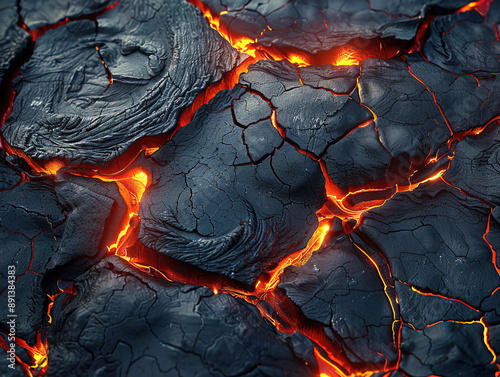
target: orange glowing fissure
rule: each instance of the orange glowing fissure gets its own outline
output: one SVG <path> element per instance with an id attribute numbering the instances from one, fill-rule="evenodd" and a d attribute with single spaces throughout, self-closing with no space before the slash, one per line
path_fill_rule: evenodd
<path id="1" fill-rule="evenodd" d="M 116 242 L 108 246 L 108 252 L 117 253 L 122 250 L 122 246 L 126 243 L 133 229 L 131 225 L 132 220 L 134 217 L 138 217 L 140 202 L 148 184 L 148 175 L 141 169 L 137 168 L 132 170 L 121 176 L 115 177 L 111 177 L 95 175 L 92 177 L 107 182 L 116 182 L 120 193 L 126 204 L 128 212 L 128 219 L 125 217 L 125 226 L 119 233 L 116 239 Z"/>
<path id="2" fill-rule="evenodd" d="M 18 365 L 23 368 L 28 377 L 43 377 L 48 367 L 48 359 L 47 354 L 48 346 L 47 341 L 42 339 L 43 337 L 39 331 L 36 337 L 36 343 L 32 346 L 28 345 L 25 341 L 15 336 L 14 345 L 24 348 L 31 359 L 31 363 L 25 363 L 18 355 L 14 355 Z M 10 350 L 10 345 L 0 336 L 0 347 L 8 351 Z"/>
<path id="3" fill-rule="evenodd" d="M 475 1 L 468 4 L 459 9 L 456 13 L 466 12 L 471 10 L 475 10 L 476 11 L 484 17 L 485 17 L 488 11 L 489 7 L 493 1 L 494 0 L 478 0 L 480 1 Z"/>
<path id="4" fill-rule="evenodd" d="M 24 348 L 24 349 L 32 361 L 28 363 L 23 361 L 19 356 L 15 356 L 17 362 L 24 370 L 28 377 L 43 377 L 48 369 L 48 343 L 46 339 L 46 331 L 37 332 L 35 344 L 31 346 L 25 341 L 17 337 L 13 341 L 15 345 Z M 47 295 L 50 300 L 47 309 L 47 323 L 50 325 L 52 321 L 51 311 L 53 307 L 55 298 L 64 293 L 71 295 L 76 295 L 76 291 L 72 283 L 66 288 L 59 288 L 60 292 L 53 295 Z M 0 336 L 0 347 L 8 351 L 10 350 L 10 345 Z"/>
<path id="5" fill-rule="evenodd" d="M 25 341 L 18 339 L 16 342 L 17 344 L 25 349 L 34 361 L 32 365 L 28 365 L 24 364 L 24 366 L 30 368 L 26 371 L 28 371 L 30 376 L 32 375 L 30 370 L 39 371 L 38 376 L 43 376 L 48 367 L 47 349 L 48 349 L 47 341 L 42 341 L 42 337 L 39 331 L 37 335 L 35 346 L 31 347 Z"/>
<path id="6" fill-rule="evenodd" d="M 476 324 L 480 324 L 483 328 L 483 341 L 488 351 L 492 356 L 492 361 L 489 363 L 493 364 L 496 360 L 496 355 L 493 349 L 489 340 L 489 329 L 483 315 L 479 320 L 467 321 L 457 321 L 453 320 L 445 321 L 439 321 L 425 326 L 424 329 L 434 326 L 438 324 L 447 322 L 458 323 L 467 325 Z M 451 301 L 457 302 L 463 305 L 476 312 L 481 313 L 480 310 L 473 307 L 467 303 L 461 300 L 444 296 L 439 294 L 428 292 L 423 291 L 405 282 L 400 281 L 400 283 L 404 284 L 410 287 L 412 291 L 425 296 L 430 296 L 440 298 Z M 410 326 L 416 331 L 421 331 L 423 330 L 418 330 L 410 323 L 406 323 Z M 490 295 L 493 295 L 500 287 L 499 287 Z M 488 220 L 488 230 L 489 228 L 489 218 Z M 485 235 L 488 233 L 486 231 Z"/>
<path id="7" fill-rule="evenodd" d="M 242 53 L 247 54 L 256 60 L 268 59 L 277 61 L 286 60 L 300 67 L 315 65 L 329 64 L 339 66 L 359 65 L 361 61 L 369 57 L 379 57 L 388 58 L 396 56 L 402 52 L 402 48 L 397 47 L 385 48 L 379 43 L 375 46 L 366 47 L 362 49 L 356 49 L 353 47 L 345 46 L 314 55 L 308 53 L 304 51 L 295 50 L 285 51 L 272 47 L 264 47 L 259 43 L 259 39 L 266 31 L 272 31 L 271 26 L 266 27 L 257 38 L 253 39 L 243 35 L 236 35 L 230 31 L 221 18 L 229 12 L 225 11 L 219 13 L 213 12 L 207 4 L 200 0 L 187 0 L 199 9 L 208 21 L 210 26 L 215 30 L 237 50 Z"/>
<path id="8" fill-rule="evenodd" d="M 488 326 L 485 322 L 484 317 L 482 317 L 478 320 L 465 321 L 451 320 L 444 320 L 435 322 L 427 325 L 421 330 L 415 328 L 411 323 L 405 322 L 408 325 L 413 328 L 414 331 L 420 332 L 428 328 L 444 323 L 455 323 L 463 325 L 481 325 L 483 328 L 483 342 L 486 348 L 492 357 L 490 364 L 496 363 L 497 356 L 493 348 L 490 343 L 489 338 L 489 330 Z"/>
<path id="9" fill-rule="evenodd" d="M 326 358 L 319 352 L 317 348 L 314 348 L 314 354 L 318 363 L 320 373 L 319 377 L 370 377 L 375 373 L 384 372 L 387 370 L 373 371 L 361 372 L 357 372 L 350 374 L 345 374 L 341 369 Z"/>

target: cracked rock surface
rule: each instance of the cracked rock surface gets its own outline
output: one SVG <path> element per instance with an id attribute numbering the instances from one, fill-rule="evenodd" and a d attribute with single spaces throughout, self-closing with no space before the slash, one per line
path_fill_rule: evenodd
<path id="1" fill-rule="evenodd" d="M 76 0 L 5 0 L 0 7 L 0 245 L 0 375 L 11 377 L 157 377 L 170 376 L 229 377 L 284 376 L 341 377 L 496 377 L 500 370 L 500 206 L 500 41 L 500 1 L 494 0 L 365 1 L 147 0 Z M 7 359 L 15 347 L 15 361 Z"/>
<path id="2" fill-rule="evenodd" d="M 45 20 L 45 25 L 53 25 L 64 17 L 81 18 L 48 31 L 36 40 L 31 58 L 22 68 L 19 79 L 14 82 L 14 89 L 17 93 L 12 114 L 3 128 L 3 135 L 12 146 L 21 148 L 30 156 L 37 159 L 57 157 L 71 161 L 97 164 L 106 162 L 121 154 L 135 141 L 144 136 L 165 133 L 173 129 L 181 110 L 190 103 L 203 87 L 220 78 L 222 73 L 233 67 L 238 55 L 205 23 L 196 8 L 186 2 L 154 1 L 139 4 L 122 0 L 113 8 L 93 18 L 84 14 L 100 11 L 102 4 L 69 5 L 66 1 L 64 13 L 58 1 L 49 2 L 59 13 L 46 15 L 37 13 L 37 7 L 50 11 L 44 2 L 27 2 L 32 6 L 25 9 L 28 28 L 37 27 Z"/>

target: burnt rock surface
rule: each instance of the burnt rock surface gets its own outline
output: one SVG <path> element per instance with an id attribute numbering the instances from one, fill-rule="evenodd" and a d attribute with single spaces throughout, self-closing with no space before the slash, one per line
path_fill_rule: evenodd
<path id="1" fill-rule="evenodd" d="M 398 355 L 392 343 L 392 327 L 394 319 L 391 307 L 385 296 L 384 287 L 368 258 L 357 250 L 347 235 L 339 235 L 319 249 L 303 267 L 284 275 L 280 287 L 286 290 L 287 294 L 300 308 L 307 317 L 321 322 L 324 326 L 332 329 L 342 339 L 344 350 L 352 363 L 365 365 L 371 364 L 370 368 L 383 366 L 387 359 L 391 362 L 397 360 Z"/>
<path id="2" fill-rule="evenodd" d="M 491 310 L 485 304 L 500 282 L 496 259 L 491 264 L 492 246 L 483 236 L 487 231 L 498 227 L 489 221 L 490 208 L 476 199 L 468 197 L 443 183 L 433 183 L 431 187 L 422 186 L 407 194 L 399 194 L 383 207 L 367 212 L 363 224 L 353 238 L 370 244 L 384 255 L 394 278 L 403 328 L 401 335 L 401 369 L 411 375 L 451 375 L 450 371 L 465 376 L 476 373 L 493 374 L 496 368 L 491 363 L 495 358 L 495 354 L 488 343 L 484 344 L 485 314 Z M 435 353 L 437 349 L 448 354 L 446 360 Z M 408 216 L 407 205 L 418 208 Z M 387 223 L 386 211 L 390 211 L 393 221 Z M 497 321 L 496 313 L 491 313 L 493 322 Z M 457 364 L 462 366 L 460 371 L 455 369 Z M 453 218 L 452 222 L 443 217 Z M 449 263 L 452 258 L 455 263 Z"/>
<path id="3" fill-rule="evenodd" d="M 500 159 L 499 134 L 498 127 L 473 137 L 467 137 L 457 145 L 456 154 L 450 166 L 450 169 L 445 173 L 444 177 L 453 185 L 461 188 L 472 195 L 489 203 L 497 207 L 500 203 L 500 194 L 497 185 L 492 182 L 498 182 L 500 173 L 498 167 Z"/>
<path id="4" fill-rule="evenodd" d="M 500 277 L 491 261 L 491 248 L 483 238 L 487 227 L 490 208 L 476 199 L 470 198 L 456 190 L 450 191 L 446 185 L 436 182 L 430 187 L 420 187 L 409 193 L 398 194 L 382 207 L 365 213 L 365 219 L 358 231 L 370 239 L 378 249 L 384 250 L 394 278 L 403 281 L 421 289 L 460 299 L 475 307 L 498 286 Z M 395 223 L 387 222 L 385 211 L 390 211 Z M 408 212 L 408 207 L 419 206 L 422 215 L 415 211 Z M 450 258 L 459 263 L 447 263 Z M 454 221 L 446 221 L 450 217 Z M 477 273 L 473 272 L 477 267 Z"/>
<path id="5" fill-rule="evenodd" d="M 461 74 L 468 74 L 480 71 L 486 73 L 492 73 L 499 72 L 500 68 L 499 58 L 500 54 L 500 43 L 497 36 L 497 24 L 500 20 L 500 3 L 492 1 L 487 16 L 474 11 L 466 12 L 462 14 L 454 14 L 437 17 L 430 25 L 432 31 L 428 40 L 423 47 L 423 52 L 430 61 L 445 69 Z"/>
<path id="6" fill-rule="evenodd" d="M 29 34 L 18 25 L 18 16 L 17 1 L 4 1 L 0 10 L 0 19 L 2 20 L 0 28 L 0 34 L 2 42 L 1 48 L 0 69 L 0 77 L 2 77 L 6 74 L 8 70 L 13 68 L 15 63 L 19 62 L 20 56 L 27 48 Z"/>
<path id="7" fill-rule="evenodd" d="M 2 180 L 1 192 L 3 200 L 0 209 L 0 225 L 2 246 L 1 261 L 2 266 L 13 266 L 15 270 L 15 295 L 17 304 L 14 310 L 16 325 L 16 337 L 32 345 L 36 344 L 41 331 L 51 318 L 47 313 L 51 295 L 60 294 L 61 281 L 70 281 L 88 269 L 103 257 L 112 238 L 103 233 L 106 222 L 114 216 L 123 215 L 125 209 L 115 184 L 69 176 L 55 182 L 51 179 L 27 176 L 7 162 L 2 151 L 0 167 Z M 8 269 L 2 272 L 1 298 L 6 307 L 2 312 L 1 323 L 6 324 L 11 318 L 7 309 L 7 279 Z M 20 362 L 30 365 L 32 356 L 18 345 L 18 355 Z M 2 373 L 14 373 L 2 364 Z M 17 375 L 24 375 L 19 368 Z"/>
<path id="8" fill-rule="evenodd" d="M 17 24 L 18 20 L 18 10 L 16 1 L 3 1 L 0 10 L 0 39 L 2 42 L 0 45 L 0 97 L 1 101 L 0 110 L 4 119 L 4 113 L 9 109 L 9 98 L 11 81 L 15 73 L 16 69 L 23 59 L 28 53 L 28 46 L 30 35 Z"/>
<path id="9" fill-rule="evenodd" d="M 39 327 L 44 319 L 44 313 L 43 302 L 45 297 L 41 287 L 41 280 L 47 271 L 46 264 L 58 247 L 56 240 L 62 233 L 65 225 L 65 218 L 61 207 L 58 203 L 51 179 L 46 179 L 36 182 L 23 181 L 21 174 L 7 166 L 3 156 L 1 160 L 3 181 L 0 226 L 3 249 L 2 256 L 2 265 L 6 267 L 2 274 L 2 285 L 0 289 L 2 293 L 2 301 L 7 306 L 7 266 L 15 266 L 16 286 L 16 295 L 19 300 L 26 303 L 25 307 L 18 313 L 17 335 L 33 343 L 37 334 L 32 330 Z M 9 311 L 2 310 L 2 323 L 7 323 Z"/>
<path id="10" fill-rule="evenodd" d="M 0 363 L 0 374 L 7 376 L 235 376 L 360 376 L 496 376 L 499 370 L 500 328 L 499 91 L 499 1 L 267 1 L 184 0 L 174 1 L 5 1 L 0 10 L 0 119 L 7 119 L 1 130 L 0 181 L 0 302 L 7 309 L 7 266 L 16 265 L 16 366 Z M 0 344 L 3 357 L 8 355 L 8 312 L 1 309 Z"/>
<path id="11" fill-rule="evenodd" d="M 112 5 L 116 2 L 109 0 L 80 0 L 68 2 L 59 0 L 39 1 L 22 0 L 19 2 L 20 14 L 25 24 L 29 30 L 34 30 L 40 28 L 46 28 L 50 25 L 54 25 L 68 18 L 77 18 L 81 17 L 102 11 L 107 7 Z"/>

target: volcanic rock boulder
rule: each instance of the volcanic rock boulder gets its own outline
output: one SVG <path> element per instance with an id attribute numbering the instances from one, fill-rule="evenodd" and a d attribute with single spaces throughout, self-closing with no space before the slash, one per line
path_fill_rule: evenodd
<path id="1" fill-rule="evenodd" d="M 137 3 L 133 1 L 120 1 L 116 6 L 94 18 L 77 20 L 48 31 L 37 39 L 29 62 L 24 65 L 14 87 L 17 94 L 12 114 L 3 129 L 3 135 L 11 146 L 21 148 L 33 158 L 42 159 L 57 157 L 74 162 L 103 163 L 120 155 L 135 141 L 144 136 L 166 133 L 174 129 L 181 110 L 191 103 L 201 90 L 235 65 L 239 55 L 227 45 L 215 31 L 211 30 L 195 7 L 185 2 L 161 2 Z M 82 11 L 76 6 L 67 12 L 66 17 L 80 16 Z M 28 18 L 34 26 L 39 27 L 40 21 L 34 16 Z M 50 16 L 50 21 L 56 22 L 63 16 L 59 14 Z M 26 9 L 27 15 L 32 15 L 33 9 Z"/>
<path id="2" fill-rule="evenodd" d="M 225 275 L 253 286 L 259 274 L 291 252 L 304 248 L 317 226 L 316 212 L 325 201 L 324 180 L 319 164 L 281 140 L 281 136 L 270 124 L 270 106 L 258 96 L 243 94 L 243 87 L 219 94 L 209 105 L 200 109 L 192 122 L 177 132 L 169 142 L 153 155 L 152 179 L 153 185 L 141 202 L 141 241 L 144 245 L 161 253 L 209 271 Z M 239 120 L 239 105 L 251 108 L 247 129 L 234 123 L 231 103 L 234 103 L 235 119 Z M 270 135 L 262 141 L 251 136 L 256 135 Z"/>

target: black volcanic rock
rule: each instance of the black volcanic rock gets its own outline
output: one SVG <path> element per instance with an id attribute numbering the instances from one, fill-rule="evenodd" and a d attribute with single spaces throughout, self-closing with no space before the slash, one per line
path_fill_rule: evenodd
<path id="1" fill-rule="evenodd" d="M 45 27 L 56 24 L 68 18 L 73 18 L 84 17 L 104 10 L 108 6 L 110 6 L 116 2 L 112 0 L 73 0 L 69 2 L 65 0 L 45 0 L 41 1 L 27 0 L 20 0 L 20 13 L 23 18 L 25 25 L 31 30 Z"/>
<path id="2" fill-rule="evenodd" d="M 434 95 L 436 101 L 454 133 L 458 133 L 485 125 L 499 115 L 500 105 L 491 93 L 496 93 L 500 87 L 500 78 L 496 75 L 492 75 L 481 72 L 476 73 L 477 77 L 473 75 L 460 75 L 447 71 L 428 63 L 418 55 L 413 54 L 407 57 L 408 64 L 413 74 L 421 80 Z"/>
<path id="3" fill-rule="evenodd" d="M 0 141 L 0 304 L 7 308 L 7 266 L 16 265 L 17 365 L 14 370 L 0 362 L 1 377 L 48 377 L 233 376 L 331 376 L 416 377 L 497 376 L 500 347 L 500 152 L 499 47 L 500 2 L 449 0 L 290 1 L 220 0 L 119 0 L 5 0 L 0 7 L 0 121 L 8 116 Z M 7 357 L 8 312 L 0 310 L 0 357 Z M 257 55 L 233 71 L 246 57 L 245 50 Z"/>
<path id="4" fill-rule="evenodd" d="M 415 157 L 435 154 L 439 146 L 448 140 L 451 134 L 437 104 L 435 102 L 432 95 L 425 86 L 410 74 L 406 62 L 396 58 L 388 61 L 369 59 L 362 63 L 361 70 L 362 74 L 359 80 L 361 102 L 370 108 L 377 116 L 376 126 L 380 134 L 381 141 L 393 157 L 405 153 Z"/>
<path id="5" fill-rule="evenodd" d="M 104 163 L 121 154 L 135 141 L 141 137 L 165 133 L 174 129 L 181 110 L 188 106 L 202 89 L 220 78 L 221 74 L 232 68 L 238 58 L 237 54 L 207 23 L 193 5 L 183 2 L 143 3 L 139 6 L 134 2 L 125 0 L 93 20 L 83 20 L 70 22 L 56 29 L 48 31 L 36 41 L 32 57 L 23 67 L 14 87 L 17 93 L 13 112 L 3 129 L 3 134 L 11 146 L 22 148 L 28 155 L 38 159 L 58 157 L 77 162 Z"/>
<path id="6" fill-rule="evenodd" d="M 47 297 L 41 286 L 42 279 L 47 271 L 46 263 L 57 250 L 59 245 L 58 238 L 63 234 L 66 220 L 61 207 L 54 192 L 53 184 L 49 178 L 34 182 L 27 181 L 19 182 L 19 174 L 7 166 L 2 155 L 1 160 L 5 187 L 8 182 L 11 187 L 1 190 L 0 221 L 0 241 L 3 246 L 0 255 L 0 262 L 3 267 L 1 273 L 0 294 L 2 305 L 5 305 L 1 312 L 1 330 L 7 329 L 8 314 L 7 307 L 7 281 L 8 266 L 15 266 L 16 287 L 15 292 L 17 303 L 15 312 L 17 316 L 16 335 L 30 343 L 35 344 L 36 334 L 35 329 L 40 328 L 45 318 L 44 302 Z M 18 184 L 12 185 L 17 180 Z"/>
<path id="7" fill-rule="evenodd" d="M 464 13 L 444 15 L 435 19 L 430 25 L 431 31 L 428 41 L 424 44 L 422 52 L 431 62 L 445 69 L 458 74 L 467 74 L 478 72 L 481 76 L 484 72 L 497 74 L 500 70 L 500 43 L 497 37 L 496 23 L 500 22 L 500 4 L 494 0 L 490 5 L 490 9 L 486 17 L 473 10 Z"/>
<path id="8" fill-rule="evenodd" d="M 403 326 L 402 339 L 402 351 L 401 370 L 410 375 L 418 377 L 433 375 L 439 375 L 445 377 L 459 376 L 463 377 L 475 375 L 493 376 L 498 369 L 492 362 L 492 355 L 488 350 L 483 340 L 484 327 L 479 323 L 464 324 L 449 322 L 443 322 L 430 327 L 420 332 L 414 330 L 408 326 Z"/>
<path id="9" fill-rule="evenodd" d="M 11 91 L 10 84 L 13 75 L 19 65 L 28 53 L 28 47 L 30 35 L 18 25 L 19 16 L 18 14 L 17 1 L 13 0 L 5 0 L 0 7 L 0 96 L 1 102 L 0 111 L 5 112 L 8 107 L 8 97 Z"/>
<path id="10" fill-rule="evenodd" d="M 252 40 L 257 39 L 262 46 L 272 46 L 283 51 L 291 48 L 314 53 L 330 50 L 334 47 L 350 43 L 360 48 L 366 47 L 367 41 L 377 38 L 391 38 L 407 42 L 414 38 L 423 18 L 428 13 L 430 6 L 446 13 L 450 13 L 469 3 L 467 0 L 461 1 L 453 0 L 449 1 L 437 0 L 421 2 L 413 0 L 407 1 L 357 1 L 348 3 L 340 0 L 332 0 L 308 2 L 295 1 L 285 2 L 280 1 L 270 2 L 263 2 L 255 0 L 228 2 L 220 0 L 202 0 L 213 12 L 218 14 L 222 12 L 221 21 L 234 35 L 243 35 Z"/>
<path id="11" fill-rule="evenodd" d="M 273 99 L 272 104 L 277 108 L 276 117 L 278 124 L 284 128 L 288 138 L 302 149 L 310 152 L 317 156 L 323 155 L 328 145 L 341 139 L 356 127 L 372 119 L 372 114 L 365 108 L 347 96 L 336 96 L 327 90 L 310 88 L 307 85 L 292 89 Z"/>
<path id="12" fill-rule="evenodd" d="M 220 273 L 251 284 L 267 265 L 280 260 L 287 254 L 304 247 L 317 226 L 316 212 L 326 200 L 324 196 L 324 180 L 319 164 L 287 143 L 283 144 L 274 128 L 265 121 L 251 125 L 244 129 L 234 125 L 231 108 L 220 108 L 219 103 L 228 102 L 221 97 L 240 95 L 237 90 L 222 93 L 198 112 L 192 122 L 177 132 L 171 140 L 152 156 L 157 165 L 152 168 L 153 187 L 147 191 L 141 203 L 141 242 L 146 246 L 169 256 L 209 271 Z M 255 127 L 267 127 L 260 132 L 269 132 L 269 136 L 263 140 L 252 139 L 252 132 Z M 252 98 L 245 94 L 236 103 Z M 258 150 L 252 143 L 260 142 Z M 198 146 L 193 154 L 193 144 Z"/>
<path id="13" fill-rule="evenodd" d="M 246 146 L 252 162 L 257 162 L 266 158 L 282 146 L 283 142 L 283 139 L 279 133 L 273 125 L 271 120 L 268 119 L 251 125 L 247 129 L 243 131 L 244 137 L 244 143 Z"/>
<path id="14" fill-rule="evenodd" d="M 366 127 L 355 130 L 337 143 L 329 147 L 324 158 L 328 174 L 337 185 L 341 189 L 348 192 L 349 187 L 359 186 L 378 179 L 385 176 L 389 164 L 391 160 L 391 156 L 379 139 L 379 135 L 373 123 L 369 123 Z"/>
<path id="15" fill-rule="evenodd" d="M 95 264 L 105 253 L 111 238 L 103 233 L 104 225 L 109 216 L 123 216 L 125 209 L 115 183 L 105 183 L 72 176 L 60 183 L 45 177 L 32 177 L 28 181 L 1 156 L 2 183 L 0 213 L 0 240 L 3 246 L 0 263 L 6 268 L 0 272 L 2 278 L 0 289 L 2 301 L 7 305 L 7 266 L 15 266 L 16 320 L 16 336 L 31 345 L 35 344 L 38 330 L 47 325 L 47 307 L 49 300 L 47 296 L 58 293 L 58 280 L 72 280 Z M 1 326 L 3 331 L 9 318 L 7 310 L 2 310 Z M 18 354 L 24 362 L 31 363 L 22 352 Z"/>
<path id="16" fill-rule="evenodd" d="M 387 259 L 394 278 L 412 285 L 422 290 L 461 300 L 476 308 L 480 306 L 482 300 L 490 294 L 500 283 L 500 278 L 492 261 L 492 250 L 482 236 L 486 231 L 490 208 L 477 199 L 471 198 L 439 181 L 421 185 L 412 192 L 398 194 L 383 206 L 365 213 L 363 223 L 359 229 L 360 234 L 368 238 Z"/>
<path id="17" fill-rule="evenodd" d="M 16 169 L 10 164 L 6 160 L 6 155 L 4 151 L 0 151 L 0 191 L 4 191 L 13 189 L 14 187 L 22 182 L 23 178 L 22 172 Z"/>
<path id="18" fill-rule="evenodd" d="M 500 129 L 497 127 L 499 122 L 494 122 L 491 130 L 487 130 L 482 134 L 474 136 L 469 136 L 457 144 L 455 155 L 451 163 L 450 168 L 443 176 L 453 185 L 459 187 L 466 192 L 487 202 L 495 206 L 500 206 L 500 190 L 498 183 L 500 180 L 500 170 L 498 167 L 500 163 Z"/>
<path id="19" fill-rule="evenodd" d="M 146 372 L 150 377 L 190 375 L 205 376 L 314 376 L 317 372 L 312 351 L 302 355 L 299 350 L 302 344 L 312 347 L 311 341 L 302 336 L 281 334 L 265 321 L 255 307 L 228 295 L 215 295 L 208 289 L 158 281 L 131 268 L 118 258 L 114 257 L 104 260 L 88 273 L 75 280 L 76 289 L 90 294 L 76 297 L 67 303 L 55 319 L 49 338 L 51 345 L 51 363 L 46 374 L 53 377 L 70 375 L 76 370 L 84 370 L 93 376 L 137 376 Z M 72 331 L 75 325 L 80 328 L 79 332 Z"/>
<path id="20" fill-rule="evenodd" d="M 334 342 L 340 339 L 343 349 L 352 363 L 375 368 L 383 366 L 386 361 L 393 363 L 398 359 L 397 351 L 394 347 L 392 329 L 394 318 L 391 306 L 384 292 L 384 286 L 371 262 L 358 248 L 353 245 L 348 236 L 342 235 L 327 243 L 314 254 L 305 265 L 284 275 L 280 286 L 301 310 L 307 318 L 321 322 L 324 326 L 333 330 L 336 335 L 331 337 Z"/>

